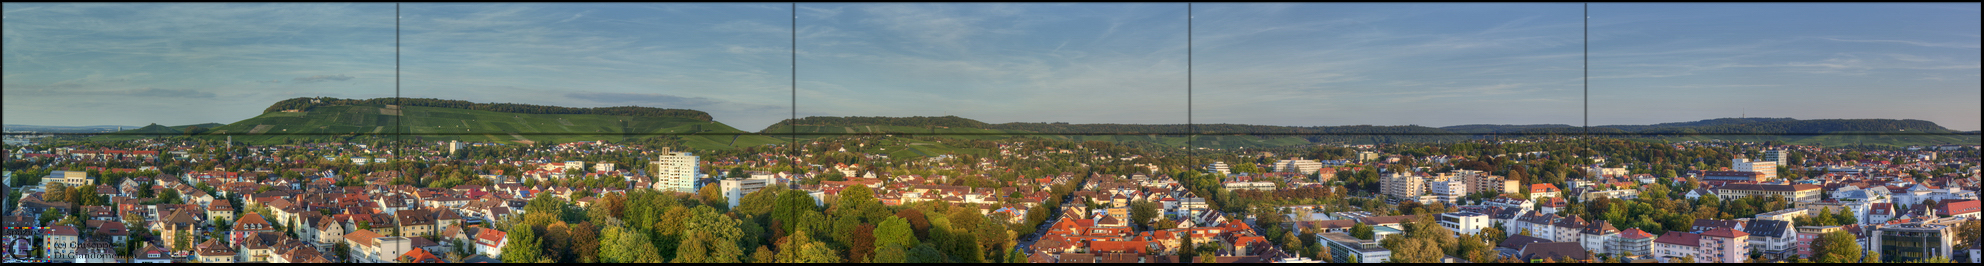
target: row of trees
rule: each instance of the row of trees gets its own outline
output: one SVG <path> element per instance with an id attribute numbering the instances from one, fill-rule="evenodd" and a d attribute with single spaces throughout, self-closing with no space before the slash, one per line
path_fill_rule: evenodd
<path id="1" fill-rule="evenodd" d="M 309 111 L 316 107 L 357 105 L 374 106 L 393 105 L 450 108 L 511 113 L 534 114 L 582 114 L 624 116 L 689 118 L 701 121 L 712 121 L 712 117 L 706 112 L 684 109 L 672 109 L 634 106 L 579 108 L 508 103 L 475 103 L 467 101 L 426 98 L 390 98 L 358 99 L 344 99 L 325 97 L 312 98 L 304 97 L 280 101 L 265 109 L 264 113 L 280 112 L 286 110 L 298 110 Z"/>

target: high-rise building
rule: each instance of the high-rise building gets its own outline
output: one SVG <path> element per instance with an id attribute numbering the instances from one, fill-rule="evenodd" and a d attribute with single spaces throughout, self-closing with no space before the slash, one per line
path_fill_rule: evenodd
<path id="1" fill-rule="evenodd" d="M 1381 188 L 1381 193 L 1392 196 L 1394 198 L 1404 200 L 1415 200 L 1422 194 L 1425 189 L 1425 181 L 1421 177 L 1414 175 L 1402 173 L 1395 173 L 1381 178 L 1380 182 Z"/>
<path id="2" fill-rule="evenodd" d="M 698 158 L 689 152 L 674 152 L 664 150 L 657 160 L 652 162 L 656 170 L 651 174 L 655 179 L 654 188 L 658 190 L 693 193 L 697 192 L 696 182 L 699 178 L 697 169 L 698 165 Z"/>
<path id="3" fill-rule="evenodd" d="M 1752 161 L 1740 155 L 1732 159 L 1731 170 L 1738 172 L 1757 172 L 1763 175 L 1762 179 L 1769 180 L 1777 177 L 1777 169 L 1778 163 L 1770 161 Z"/>
<path id="4" fill-rule="evenodd" d="M 1784 150 L 1766 150 L 1764 153 L 1764 161 L 1771 161 L 1781 166 L 1784 165 L 1789 165 L 1787 161 L 1788 159 L 1788 151 Z"/>

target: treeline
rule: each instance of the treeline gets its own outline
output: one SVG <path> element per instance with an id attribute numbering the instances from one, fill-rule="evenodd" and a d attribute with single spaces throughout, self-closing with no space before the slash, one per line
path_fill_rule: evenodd
<path id="1" fill-rule="evenodd" d="M 684 109 L 673 109 L 633 106 L 582 108 L 506 103 L 475 103 L 466 101 L 425 98 L 378 98 L 361 100 L 357 99 L 344 99 L 324 97 L 314 98 L 304 97 L 280 101 L 265 109 L 264 113 L 280 112 L 286 110 L 298 110 L 309 111 L 316 107 L 362 105 L 396 105 L 463 109 L 498 112 L 530 114 L 580 114 L 626 116 L 688 118 L 707 122 L 713 119 L 707 112 Z"/>
<path id="2" fill-rule="evenodd" d="M 1924 132 L 1931 133 L 1954 132 L 1929 121 L 1908 119 L 1820 119 L 1814 120 L 1772 119 L 1747 119 L 1725 118 L 1683 123 L 1671 123 L 1646 126 L 1600 126 L 1604 128 L 1612 128 L 1637 133 L 1675 133 L 1682 134 L 1717 133 L 1768 134 L 1799 133 L 1864 132 Z"/>
<path id="3" fill-rule="evenodd" d="M 807 126 L 854 126 L 859 125 L 924 127 L 928 126 L 974 128 L 986 128 L 987 124 L 980 121 L 953 116 L 931 117 L 918 116 L 908 117 L 835 117 L 813 116 L 799 119 L 788 119 L 775 124 L 765 130 L 769 131 L 775 127 L 792 125 Z"/>

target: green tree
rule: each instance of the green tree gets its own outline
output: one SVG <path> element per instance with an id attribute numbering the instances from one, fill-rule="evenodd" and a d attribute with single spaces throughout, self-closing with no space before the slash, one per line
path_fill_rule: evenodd
<path id="1" fill-rule="evenodd" d="M 609 225 L 601 234 L 602 245 L 598 256 L 601 262 L 610 263 L 664 263 L 659 252 L 648 239 L 646 234 L 630 229 Z"/>
<path id="2" fill-rule="evenodd" d="M 912 247 L 920 243 L 908 221 L 902 218 L 891 216 L 886 219 L 876 228 L 875 235 L 875 244 L 878 251 L 887 246 L 893 244 L 902 247 Z"/>
<path id="3" fill-rule="evenodd" d="M 542 246 L 540 240 L 536 237 L 532 227 L 526 224 L 519 223 L 513 226 L 507 235 L 507 244 L 502 250 L 502 260 L 506 263 L 533 263 L 545 258 L 540 253 Z"/>
<path id="4" fill-rule="evenodd" d="M 793 234 L 779 245 L 784 252 L 777 254 L 777 263 L 840 263 L 840 257 L 825 243 L 812 240 L 803 230 Z"/>
<path id="5" fill-rule="evenodd" d="M 692 218 L 687 221 L 684 233 L 685 237 L 678 252 L 675 262 L 694 263 L 740 263 L 744 255 L 744 249 L 738 245 L 738 241 L 744 236 L 738 220 L 719 214 L 712 208 L 708 206 L 698 206 L 692 210 L 693 214 Z"/>
<path id="6" fill-rule="evenodd" d="M 753 253 L 751 263 L 775 263 L 776 259 L 776 254 L 766 246 L 758 246 L 756 250 Z"/>
<path id="7" fill-rule="evenodd" d="M 697 191 L 698 198 L 703 205 L 714 206 L 717 208 L 726 210 L 730 208 L 727 201 L 728 201 L 723 194 L 720 186 L 704 186 Z"/>
<path id="8" fill-rule="evenodd" d="M 905 249 L 897 243 L 887 243 L 878 248 L 873 258 L 870 262 L 877 263 L 905 263 L 909 262 L 908 250 Z"/>
<path id="9" fill-rule="evenodd" d="M 1831 219 L 1838 225 L 1846 225 L 1857 224 L 1858 222 L 1853 212 L 1849 211 L 1842 210 L 1842 211 L 1833 215 L 1835 216 Z"/>
<path id="10" fill-rule="evenodd" d="M 833 207 L 835 208 L 835 215 L 850 215 L 859 210 L 864 205 L 874 201 L 871 191 L 867 186 L 849 186 L 840 191 Z"/>
<path id="11" fill-rule="evenodd" d="M 1139 228 L 1144 228 L 1148 229 L 1152 220 L 1157 217 L 1160 206 L 1153 202 L 1141 200 L 1130 203 L 1130 216 Z"/>
<path id="12" fill-rule="evenodd" d="M 1351 229 L 1351 235 L 1360 239 L 1370 240 L 1375 238 L 1375 233 L 1374 228 L 1368 225 L 1361 223 L 1355 223 Z"/>
<path id="13" fill-rule="evenodd" d="M 1834 231 L 1822 235 L 1813 241 L 1810 246 L 1813 258 L 1820 263 L 1856 263 L 1862 260 L 1861 248 L 1854 236 L 1844 231 Z"/>
<path id="14" fill-rule="evenodd" d="M 951 262 L 946 257 L 940 250 L 930 243 L 921 243 L 914 248 L 908 251 L 908 263 L 947 263 Z"/>

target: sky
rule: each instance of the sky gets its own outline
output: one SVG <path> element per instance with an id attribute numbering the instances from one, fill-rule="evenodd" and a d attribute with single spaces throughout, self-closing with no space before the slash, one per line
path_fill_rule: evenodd
<path id="1" fill-rule="evenodd" d="M 1609 125 L 1678 122 L 1727 117 L 1858 118 L 1920 119 L 1958 130 L 1980 129 L 1979 3 L 1854 4 L 1725 4 L 1715 3 L 1591 4 L 1588 26 L 1581 4 L 1466 4 L 1222 3 L 1186 4 L 797 4 L 755 4 L 475 4 L 425 3 L 401 5 L 396 23 L 394 4 L 124 4 L 5 3 L 0 31 L 5 123 L 60 126 L 228 123 L 255 116 L 274 101 L 298 97 L 374 98 L 400 96 L 579 107 L 642 106 L 701 110 L 734 127 L 752 132 L 792 116 L 959 116 L 987 122 L 1135 123 L 1140 124 L 1229 123 L 1295 126 L 1521 124 Z"/>

